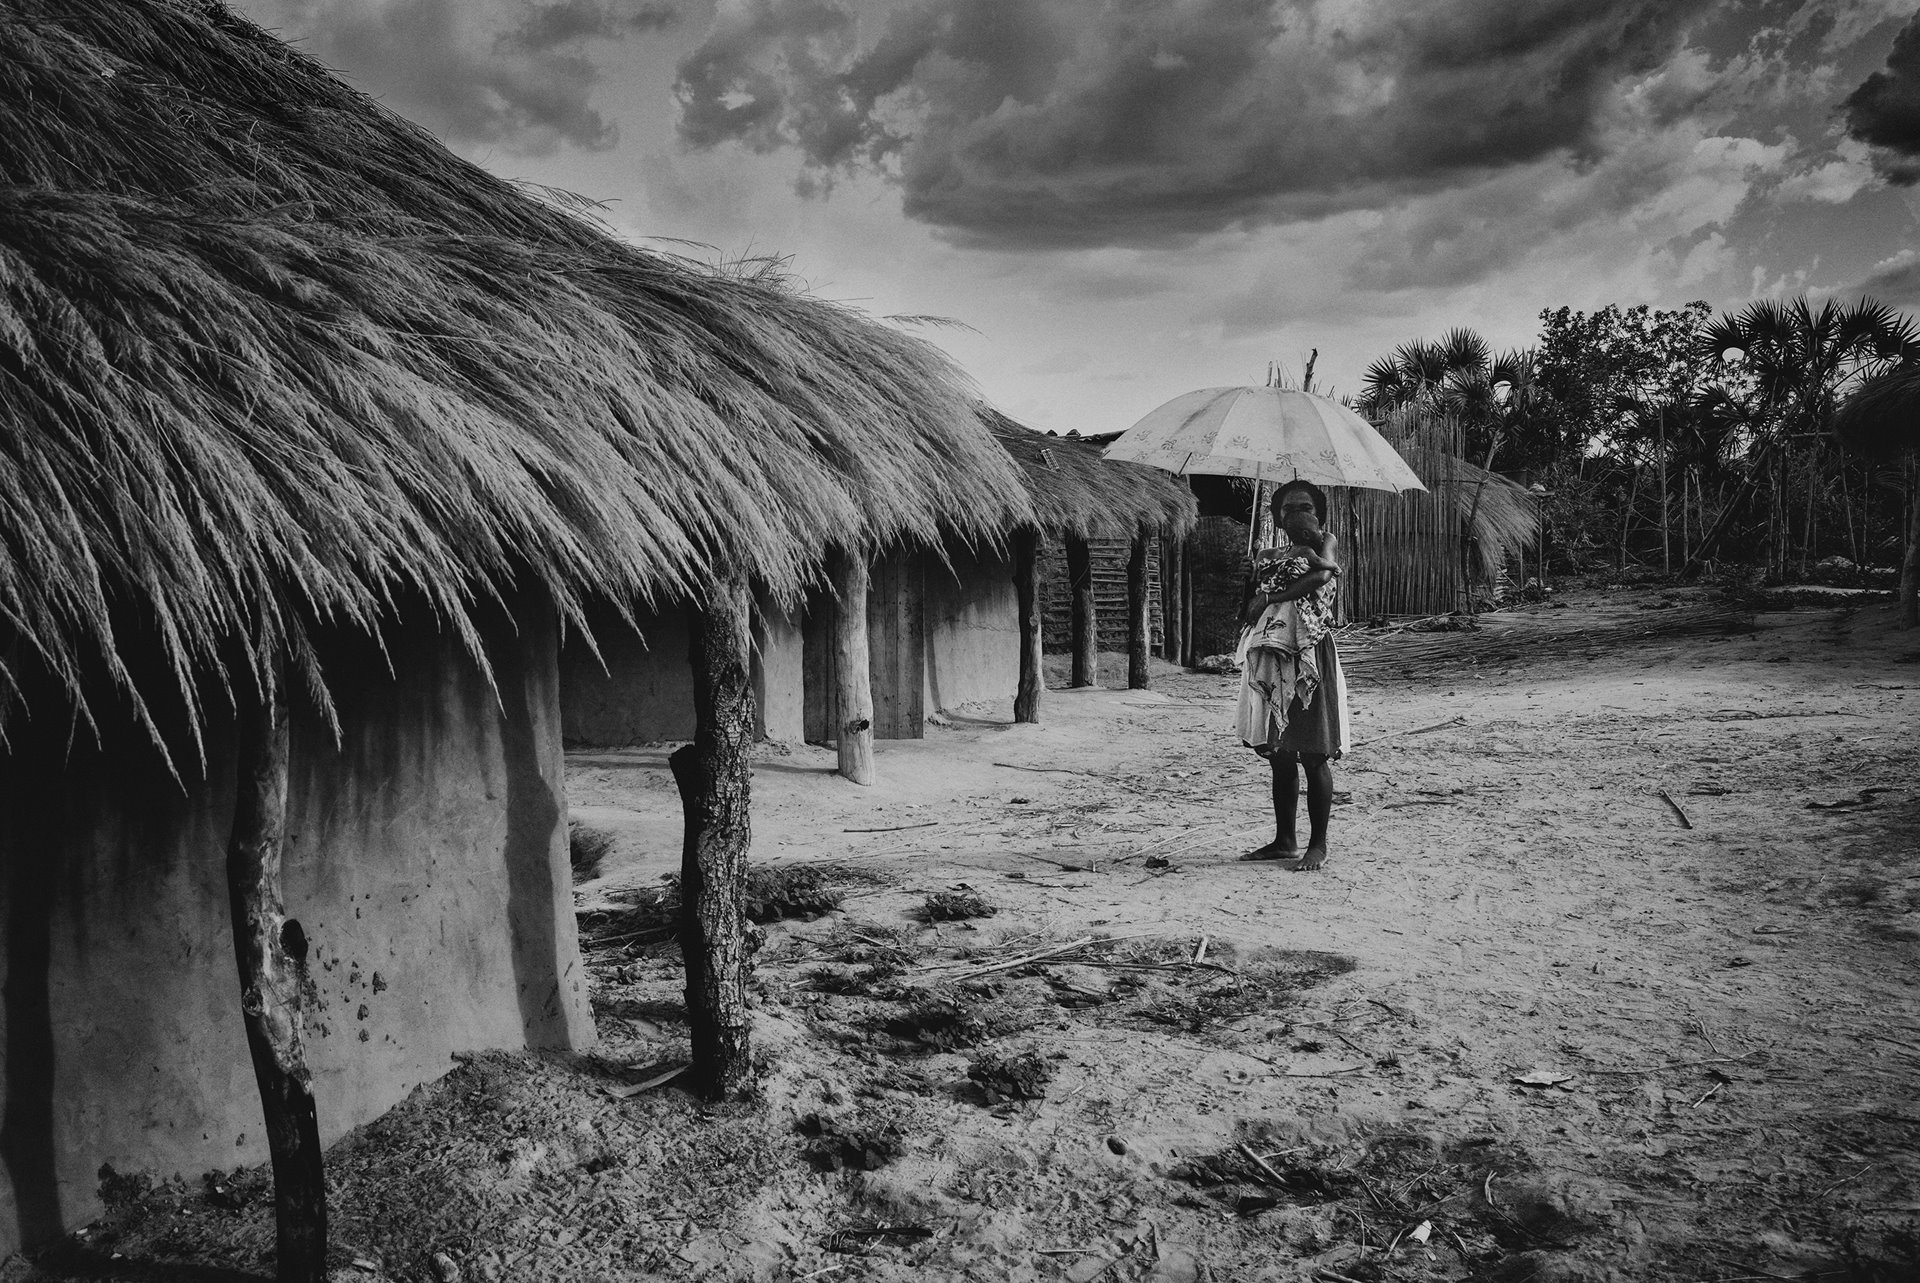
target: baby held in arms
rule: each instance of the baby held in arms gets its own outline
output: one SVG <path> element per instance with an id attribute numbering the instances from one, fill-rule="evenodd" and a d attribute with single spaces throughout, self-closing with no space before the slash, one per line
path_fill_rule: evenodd
<path id="1" fill-rule="evenodd" d="M 1310 618 L 1322 604 L 1314 597 L 1282 601 L 1269 600 L 1317 569 L 1339 574 L 1339 566 L 1324 555 L 1326 536 L 1316 523 L 1308 521 L 1287 532 L 1289 544 L 1261 551 L 1255 565 L 1256 591 L 1270 601 L 1258 615 L 1248 621 L 1251 626 L 1245 641 L 1274 646 L 1296 653 L 1314 645 L 1325 626 L 1314 627 L 1322 621 Z"/>

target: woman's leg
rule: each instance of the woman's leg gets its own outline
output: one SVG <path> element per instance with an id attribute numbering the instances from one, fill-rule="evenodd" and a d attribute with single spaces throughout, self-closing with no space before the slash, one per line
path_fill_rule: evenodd
<path id="1" fill-rule="evenodd" d="M 1299 790 L 1298 755 L 1289 751 L 1277 750 L 1266 754 L 1272 773 L 1271 795 L 1275 819 L 1275 839 L 1270 843 L 1258 848 L 1243 858 L 1248 860 L 1291 859 L 1297 855 L 1296 818 Z"/>
<path id="2" fill-rule="evenodd" d="M 1300 759 L 1306 776 L 1308 811 L 1310 830 L 1308 845 L 1296 871 L 1309 871 L 1321 868 L 1327 857 L 1327 831 L 1329 826 L 1333 789 L 1331 766 L 1327 756 L 1318 754 L 1300 754 Z M 1292 826 L 1290 809 L 1288 825 L 1290 834 Z M 1276 783 L 1276 803 L 1279 795 Z"/>

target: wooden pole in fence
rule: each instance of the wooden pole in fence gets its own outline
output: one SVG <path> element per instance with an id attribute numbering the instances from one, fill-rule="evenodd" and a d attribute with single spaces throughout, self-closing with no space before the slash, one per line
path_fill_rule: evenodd
<path id="1" fill-rule="evenodd" d="M 1147 586 L 1147 562 L 1149 531 L 1143 527 L 1135 532 L 1131 546 L 1128 567 L 1128 648 L 1129 658 L 1128 685 L 1130 689 L 1143 689 L 1149 687 L 1150 607 Z"/>

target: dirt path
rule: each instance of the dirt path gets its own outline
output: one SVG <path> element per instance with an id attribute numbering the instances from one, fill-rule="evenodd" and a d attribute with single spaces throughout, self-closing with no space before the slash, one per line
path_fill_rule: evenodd
<path id="1" fill-rule="evenodd" d="M 1920 638 L 1893 630 L 1885 607 L 1762 614 L 1756 631 L 1621 638 L 1666 602 L 1654 593 L 1590 594 L 1567 608 L 1499 618 L 1453 661 L 1432 638 L 1357 648 L 1352 665 L 1357 747 L 1337 769 L 1332 862 L 1318 875 L 1234 858 L 1265 838 L 1263 765 L 1228 740 L 1233 679 L 1162 672 L 1153 691 L 1052 692 L 1041 727 L 1010 727 L 977 710 L 919 741 L 881 744 L 876 788 L 838 781 L 826 751 L 801 746 L 757 764 L 754 860 L 765 867 L 835 866 L 848 895 L 836 913 L 771 926 L 756 967 L 756 1039 L 768 1069 L 756 1101 L 707 1111 L 673 1090 L 628 1090 L 684 1050 L 677 958 L 643 931 L 591 952 L 605 1055 L 576 1063 L 498 1056 L 471 1063 L 335 1152 L 337 1240 L 390 1279 L 435 1279 L 434 1251 L 479 1279 L 1056 1280 L 1704 1279 L 1920 1278 L 1920 1027 L 1917 702 Z M 582 888 L 588 903 L 614 904 L 678 865 L 678 814 L 661 749 L 575 756 L 568 771 L 575 815 L 616 836 L 607 876 Z M 269 1236 L 243 1178 L 232 1229 L 161 1227 L 208 1259 L 244 1266 Z M 918 921 L 929 893 L 974 891 L 1000 910 L 985 920 Z"/>
<path id="2" fill-rule="evenodd" d="M 906 879 L 901 897 L 961 880 L 1058 938 L 1089 931 L 1345 955 L 1357 964 L 1259 1041 L 1216 1037 L 1208 1047 L 1148 1038 L 1080 1050 L 1060 1083 L 1083 1103 L 1035 1119 L 1097 1148 L 1100 1100 L 1131 1155 L 1216 1149 L 1251 1119 L 1284 1119 L 1310 1142 L 1415 1129 L 1445 1146 L 1472 1135 L 1496 1135 L 1537 1167 L 1525 1193 L 1562 1219 L 1525 1268 L 1574 1277 L 1608 1267 L 1627 1277 L 1715 1278 L 1885 1267 L 1908 1278 L 1916 1243 L 1916 945 L 1920 943 L 1915 711 L 1920 644 L 1876 608 L 1765 614 L 1751 634 L 1690 636 L 1489 666 L 1430 666 L 1412 682 L 1394 677 L 1390 650 L 1354 664 L 1357 748 L 1339 768 L 1333 863 L 1318 877 L 1231 858 L 1260 840 L 1261 765 L 1223 736 L 1232 679 L 1165 676 L 1151 695 L 1113 690 L 1053 694 L 1042 729 L 963 722 L 920 743 L 883 746 L 883 786 L 869 791 L 814 777 L 828 765 L 816 749 L 768 766 L 755 787 L 759 856 L 779 860 L 846 859 L 849 850 Z M 1605 593 L 1514 627 L 1577 634 L 1658 600 Z M 1373 1258 L 1337 1241 L 1318 1265 L 1348 1273 Z M 880 921 L 905 906 L 875 895 L 853 911 Z M 1545 1089 L 1513 1082 L 1532 1069 L 1571 1080 Z M 929 827 L 863 835 L 844 830 L 929 821 Z M 1333 1078 L 1275 1078 L 1274 1065 Z M 1336 1037 L 1298 1037 L 1316 1018 Z"/>

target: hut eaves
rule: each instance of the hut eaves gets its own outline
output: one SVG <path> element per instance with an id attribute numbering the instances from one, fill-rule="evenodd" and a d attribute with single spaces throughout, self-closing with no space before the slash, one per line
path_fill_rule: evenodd
<path id="1" fill-rule="evenodd" d="M 1096 442 L 1039 433 L 984 405 L 979 412 L 1002 446 L 1021 466 L 1039 527 L 1045 530 L 1082 537 L 1130 538 L 1142 526 L 1183 533 L 1193 527 L 1197 509 L 1189 486 L 1165 472 L 1142 465 L 1104 459 Z"/>

